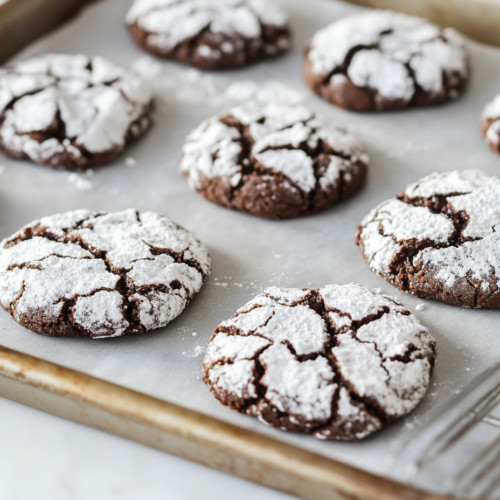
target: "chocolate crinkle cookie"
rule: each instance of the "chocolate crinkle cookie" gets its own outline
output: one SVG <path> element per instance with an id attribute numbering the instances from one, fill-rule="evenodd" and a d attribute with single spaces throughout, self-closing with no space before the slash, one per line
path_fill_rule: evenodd
<path id="1" fill-rule="evenodd" d="M 100 56 L 92 57 L 81 55 L 47 54 L 10 64 L 0 69 L 0 148 L 8 155 L 14 158 L 28 158 L 37 163 L 65 170 L 80 170 L 107 163 L 117 156 L 129 142 L 143 134 L 150 124 L 153 101 L 152 93 L 148 85 L 136 74 L 120 67 Z"/>
<path id="2" fill-rule="evenodd" d="M 419 18 L 389 11 L 374 10 L 340 19 L 315 34 L 307 49 L 305 69 L 305 79 L 309 87 L 318 95 L 342 108 L 358 111 L 382 110 L 431 105 L 455 98 L 463 91 L 469 75 L 468 58 L 462 37 L 452 29 L 439 27 Z"/>
<path id="3" fill-rule="evenodd" d="M 435 341 L 424 326 L 396 300 L 386 295 L 378 294 L 356 284 L 342 285 L 328 285 L 318 290 L 270 288 L 242 307 L 234 316 L 217 327 L 209 343 L 204 360 L 204 381 L 219 401 L 242 413 L 258 417 L 263 423 L 285 430 L 311 433 L 319 439 L 354 440 L 362 439 L 412 410 L 424 396 L 431 376 L 436 355 Z"/>
<path id="4" fill-rule="evenodd" d="M 101 338 L 143 333 L 149 330 L 162 327 L 179 315 L 200 289 L 210 271 L 211 265 L 207 250 L 192 233 L 182 228 L 165 216 L 150 212 L 140 212 L 130 209 L 122 212 L 102 213 L 81 210 L 45 217 L 26 226 L 0 244 L 0 304 L 20 324 L 37 333 L 54 336 L 69 336 Z"/>
<path id="5" fill-rule="evenodd" d="M 484 108 L 481 119 L 482 131 L 487 144 L 495 153 L 500 154 L 500 93 L 489 103 Z"/>
<path id="6" fill-rule="evenodd" d="M 211 69 L 238 67 L 265 58 L 277 55 L 287 50 L 290 44 L 290 33 L 286 16 L 278 5 L 271 0 L 135 0 L 126 17 L 126 21 L 133 36 L 140 47 L 163 58 L 172 59 L 200 68 Z"/>
<path id="7" fill-rule="evenodd" d="M 253 105 L 235 108 L 224 114 L 212 118 L 204 122 L 188 136 L 182 151 L 181 172 L 186 176 L 191 187 L 201 193 L 206 199 L 219 205 L 240 210 L 263 218 L 280 219 L 310 214 L 326 208 L 360 189 L 366 177 L 368 158 L 359 142 L 344 130 L 333 127 L 306 107 L 291 107 L 271 104 L 264 107 Z"/>
<path id="8" fill-rule="evenodd" d="M 372 270 L 398 288 L 424 298 L 430 298 L 453 305 L 478 308 L 500 308 L 500 219 L 500 179 L 488 176 L 477 170 L 435 173 L 409 186 L 397 197 L 380 204 L 363 221 L 358 231 L 357 242 L 366 261 Z"/>

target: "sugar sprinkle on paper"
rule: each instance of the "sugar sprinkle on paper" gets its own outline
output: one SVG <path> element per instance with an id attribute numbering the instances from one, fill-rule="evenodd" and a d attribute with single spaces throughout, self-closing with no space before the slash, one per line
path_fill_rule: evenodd
<path id="1" fill-rule="evenodd" d="M 89 191 L 93 189 L 93 185 L 91 181 L 75 173 L 70 173 L 67 178 L 68 183 L 72 184 L 78 191 L 83 191 L 81 192 Z"/>

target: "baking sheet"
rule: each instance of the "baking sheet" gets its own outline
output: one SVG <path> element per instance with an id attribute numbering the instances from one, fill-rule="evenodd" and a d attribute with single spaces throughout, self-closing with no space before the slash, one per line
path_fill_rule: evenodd
<path id="1" fill-rule="evenodd" d="M 79 17 L 27 49 L 20 57 L 46 52 L 99 54 L 157 77 L 158 107 L 153 128 L 112 165 L 95 170 L 92 175 L 69 174 L 0 156 L 0 237 L 8 236 L 24 224 L 45 215 L 80 208 L 114 211 L 132 207 L 164 213 L 194 232 L 208 246 L 213 260 L 213 272 L 199 295 L 179 318 L 166 327 L 141 336 L 105 340 L 45 338 L 27 331 L 12 321 L 7 313 L 0 311 L 0 344 L 7 346 L 225 420 L 375 473 L 408 482 L 410 477 L 393 466 L 410 433 L 424 426 L 433 408 L 454 398 L 472 381 L 499 361 L 498 311 L 467 310 L 415 298 L 395 289 L 368 269 L 353 241 L 357 225 L 373 206 L 401 191 L 405 185 L 437 170 L 479 168 L 491 175 L 500 172 L 500 159 L 488 150 L 479 131 L 479 116 L 482 108 L 500 89 L 500 50 L 471 42 L 472 78 L 468 91 L 458 101 L 435 108 L 379 114 L 356 114 L 342 111 L 311 95 L 302 82 L 303 46 L 316 30 L 338 18 L 363 9 L 331 0 L 289 0 L 281 2 L 290 15 L 294 34 L 293 50 L 282 58 L 230 72 L 203 73 L 144 55 L 132 42 L 122 22 L 129 3 L 122 0 L 104 0 L 88 7 Z M 356 282 L 395 295 L 426 324 L 438 342 L 438 361 L 426 398 L 412 414 L 361 443 L 320 442 L 311 437 L 278 431 L 220 405 L 201 382 L 201 365 L 205 348 L 215 326 L 266 286 L 317 287 L 330 283 Z M 361 137 L 372 160 L 367 184 L 361 192 L 337 206 L 313 216 L 287 221 L 267 221 L 212 205 L 190 190 L 178 171 L 178 153 L 187 134 L 203 119 L 223 109 L 232 98 L 252 94 L 252 82 L 260 83 L 266 91 L 258 99 L 300 100 Z M 416 483 L 440 493 L 440 485 Z M 424 311 L 416 311 L 416 305 L 425 303 Z"/>

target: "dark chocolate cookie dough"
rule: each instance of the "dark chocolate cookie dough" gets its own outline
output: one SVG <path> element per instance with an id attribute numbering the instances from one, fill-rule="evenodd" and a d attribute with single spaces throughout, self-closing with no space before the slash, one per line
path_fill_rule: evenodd
<path id="1" fill-rule="evenodd" d="M 395 12 L 374 10 L 340 19 L 315 34 L 307 49 L 305 68 L 305 80 L 309 87 L 318 95 L 342 108 L 358 111 L 383 110 L 431 105 L 455 98 L 462 92 L 468 78 L 468 60 L 462 36 L 450 28 L 441 28 L 422 19 Z"/>
<path id="2" fill-rule="evenodd" d="M 0 244 L 0 304 L 20 324 L 37 333 L 54 336 L 71 336 L 101 338 L 141 333 L 164 326 L 179 315 L 200 289 L 210 271 L 210 258 L 206 248 L 188 231 L 182 228 L 165 216 L 150 212 L 140 212 L 130 209 L 122 212 L 102 213 L 81 210 L 45 217 L 26 226 Z"/>
<path id="3" fill-rule="evenodd" d="M 430 298 L 453 305 L 480 308 L 500 308 L 500 179 L 488 176 L 478 170 L 436 173 L 408 186 L 400 195 L 379 205 L 363 221 L 358 231 L 357 242 L 370 268 L 398 288 L 424 298 Z"/>
<path id="4" fill-rule="evenodd" d="M 129 142 L 143 134 L 150 124 L 153 101 L 152 93 L 148 85 L 136 74 L 118 66 L 101 57 L 88 57 L 83 55 L 46 54 L 10 64 L 0 69 L 0 149 L 13 158 L 28 158 L 37 163 L 65 170 L 81 170 L 109 162 L 119 154 Z"/>
<path id="5" fill-rule="evenodd" d="M 320 439 L 357 440 L 365 437 L 412 410 L 425 394 L 432 372 L 436 354 L 435 342 L 425 327 L 396 300 L 354 284 L 344 285 L 328 285 L 318 290 L 270 288 L 242 307 L 234 316 L 217 327 L 208 346 L 204 361 L 204 381 L 218 401 L 242 413 L 258 417 L 262 422 L 284 430 L 310 433 Z"/>
<path id="6" fill-rule="evenodd" d="M 135 0 L 127 16 L 126 21 L 133 36 L 140 47 L 163 58 L 172 59 L 201 68 L 210 69 L 238 67 L 265 58 L 275 56 L 288 50 L 290 42 L 290 34 L 286 16 L 272 0 L 185 0 L 163 1 Z"/>
<path id="7" fill-rule="evenodd" d="M 351 195 L 362 187 L 366 176 L 368 158 L 358 141 L 343 130 L 333 127 L 305 107 L 290 107 L 271 104 L 264 107 L 249 106 L 232 109 L 228 112 L 205 121 L 189 135 L 182 150 L 181 171 L 188 179 L 190 186 L 200 192 L 206 199 L 220 205 L 240 210 L 263 218 L 280 219 L 301 216 L 319 211 Z"/>

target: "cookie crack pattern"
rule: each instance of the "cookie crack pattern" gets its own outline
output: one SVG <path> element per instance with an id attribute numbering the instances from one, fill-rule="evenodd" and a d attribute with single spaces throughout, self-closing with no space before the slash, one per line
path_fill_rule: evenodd
<path id="1" fill-rule="evenodd" d="M 7 310 L 13 317 L 18 306 L 17 305 L 18 303 L 24 293 L 25 289 L 25 283 L 23 280 L 20 287 L 20 290 L 18 294 L 11 303 Z"/>
<path id="2" fill-rule="evenodd" d="M 202 275 L 204 279 L 207 277 L 206 273 L 198 261 L 192 258 L 186 258 L 183 254 L 173 251 L 169 249 L 156 248 L 150 245 L 146 242 L 143 242 L 149 247 L 150 251 L 153 256 L 164 255 L 168 255 L 173 258 L 176 262 L 181 263 L 196 270 Z M 181 226 L 177 226 L 178 230 Z"/>
<path id="3" fill-rule="evenodd" d="M 378 49 L 378 44 L 373 44 L 371 45 L 358 45 L 349 49 L 343 61 L 338 67 L 331 69 L 331 71 L 323 76 L 320 81 L 321 85 L 328 85 L 331 79 L 335 75 L 340 74 L 346 76 L 347 74 L 347 70 L 354 56 L 359 52 L 363 50 L 367 50 Z M 365 90 L 371 92 L 371 88 L 365 86 Z M 308 46 L 308 50 L 310 50 Z"/>
<path id="4" fill-rule="evenodd" d="M 497 95 L 493 100 L 487 104 L 483 110 L 481 117 L 481 124 L 482 132 L 486 142 L 492 151 L 500 155 L 500 95 Z"/>
<path id="5" fill-rule="evenodd" d="M 271 104 L 264 107 L 250 105 L 233 109 L 229 112 L 205 121 L 189 135 L 183 148 L 180 169 L 188 179 L 190 186 L 209 200 L 220 205 L 248 212 L 266 218 L 286 218 L 317 212 L 352 194 L 363 185 L 366 174 L 368 158 L 362 147 L 356 139 L 342 130 L 330 126 L 319 117 L 304 107 L 288 107 Z"/>
<path id="6" fill-rule="evenodd" d="M 340 330 L 344 328 L 355 331 L 359 329 L 359 328 L 379 319 L 384 315 L 390 312 L 390 309 L 387 307 L 382 307 L 377 313 L 371 314 L 367 316 L 360 319 L 353 319 L 351 315 L 333 307 L 329 307 L 327 312 L 335 313 L 337 315 L 345 321 L 347 321 L 349 326 L 341 327 Z M 407 312 L 401 312 L 402 314 Z"/>
<path id="7" fill-rule="evenodd" d="M 341 107 L 361 111 L 390 109 L 426 105 L 456 98 L 465 86 L 469 73 L 468 59 L 463 38 L 452 29 L 435 26 L 422 19 L 388 11 L 369 11 L 356 15 L 347 17 L 335 22 L 315 34 L 307 49 L 305 72 L 306 82 L 314 92 Z"/>
<path id="8" fill-rule="evenodd" d="M 320 439 L 361 439 L 413 409 L 425 393 L 432 371 L 436 353 L 435 342 L 423 326 L 393 298 L 372 292 L 358 285 L 329 285 L 318 290 L 270 288 L 244 306 L 231 318 L 216 328 L 208 346 L 204 361 L 204 381 L 219 401 L 241 412 L 258 417 L 263 422 L 285 430 L 308 432 Z"/>
<path id="9" fill-rule="evenodd" d="M 431 298 L 451 304 L 479 308 L 500 308 L 500 284 L 498 278 L 500 262 L 499 238 L 496 227 L 500 220 L 498 205 L 500 198 L 500 180 L 495 177 L 489 177 L 479 171 L 459 171 L 432 174 L 409 186 L 397 197 L 381 204 L 370 213 L 359 226 L 356 241 L 371 269 L 397 287 L 421 297 Z"/>
<path id="10" fill-rule="evenodd" d="M 164 216 L 150 212 L 139 213 L 132 209 L 112 214 L 82 210 L 43 218 L 30 224 L 0 244 L 0 304 L 21 324 L 38 333 L 57 336 L 86 336 L 101 338 L 142 332 L 164 326 L 180 314 L 197 293 L 210 272 L 210 260 L 207 250 L 193 235 Z"/>
<path id="11" fill-rule="evenodd" d="M 27 158 L 37 163 L 66 170 L 81 170 L 108 162 L 121 152 L 130 141 L 140 136 L 148 128 L 153 105 L 153 95 L 147 84 L 137 75 L 98 56 L 92 58 L 82 55 L 46 54 L 8 65 L 0 69 L 0 148 L 13 158 Z"/>
<path id="12" fill-rule="evenodd" d="M 147 0 L 135 0 L 126 17 L 126 21 L 132 35 L 140 47 L 164 58 L 173 59 L 201 68 L 226 68 L 244 65 L 263 58 L 275 56 L 289 49 L 290 33 L 286 16 L 276 3 L 263 0 L 237 0 L 230 3 L 212 2 L 201 2 L 197 0 L 180 0 L 159 6 Z"/>
<path id="13" fill-rule="evenodd" d="M 370 314 L 360 319 L 353 319 L 350 314 L 335 308 L 329 307 L 327 312 L 331 312 L 341 318 L 341 323 L 347 320 L 349 325 L 343 324 L 340 329 L 330 326 L 329 330 L 332 335 L 329 345 L 331 350 L 335 345 L 335 334 L 340 332 L 345 333 L 349 333 L 357 342 L 362 343 L 371 344 L 379 356 L 382 368 L 386 373 L 389 380 L 391 377 L 391 373 L 384 365 L 385 360 L 383 354 L 374 340 L 363 340 L 356 335 L 357 330 L 364 326 L 381 319 L 383 316 L 392 312 L 393 314 L 410 315 L 409 311 L 399 309 L 391 311 L 388 307 L 382 306 L 377 313 Z M 388 423 L 388 418 L 386 413 L 374 402 L 367 399 L 365 402 L 365 408 L 368 413 L 381 422 Z M 345 387 L 346 389 L 351 387 L 349 380 L 343 378 L 342 374 L 337 366 L 335 358 L 330 353 L 327 358 L 336 374 L 336 382 Z M 396 355 L 389 359 L 407 363 L 410 361 L 409 354 L 412 349 L 409 345 L 403 356 Z M 354 389 L 349 392 L 349 396 L 362 403 L 362 398 L 359 397 Z M 386 297 L 387 301 L 392 301 L 393 305 L 400 306 L 399 302 L 394 302 L 390 297 Z M 327 324 L 331 323 L 327 319 Z M 339 404 L 337 399 L 335 404 Z"/>

